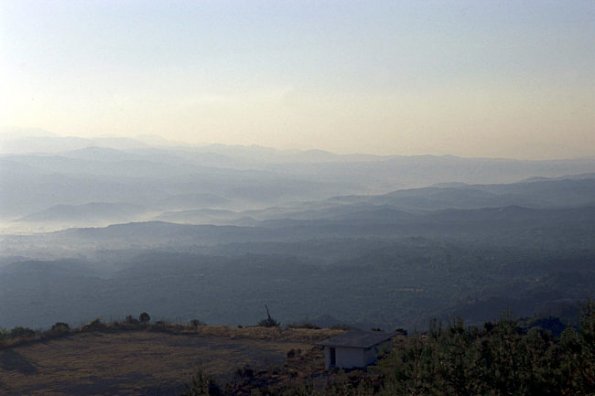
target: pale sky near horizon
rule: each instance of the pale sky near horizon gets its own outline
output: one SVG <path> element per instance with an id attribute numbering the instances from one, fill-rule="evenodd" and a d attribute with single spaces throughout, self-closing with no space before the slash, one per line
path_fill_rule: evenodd
<path id="1" fill-rule="evenodd" d="M 40 128 L 64 135 L 81 136 L 111 135 L 116 136 L 159 135 L 168 139 L 196 143 L 251 144 L 282 148 L 319 148 L 337 152 L 362 152 L 380 154 L 438 154 L 536 159 L 595 156 L 595 1 L 477 1 L 432 1 L 274 0 L 132 1 L 128 0 L 50 1 L 0 0 L 0 126 Z"/>

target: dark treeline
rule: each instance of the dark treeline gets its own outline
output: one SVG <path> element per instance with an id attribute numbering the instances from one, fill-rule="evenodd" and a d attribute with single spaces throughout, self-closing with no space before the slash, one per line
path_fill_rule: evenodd
<path id="1" fill-rule="evenodd" d="M 395 348 L 388 358 L 382 361 L 381 369 L 385 376 L 385 391 L 391 394 L 424 395 L 435 394 L 470 395 L 591 395 L 595 393 L 595 363 L 593 351 L 595 344 L 595 316 L 591 305 L 589 313 L 585 315 L 578 330 L 568 326 L 557 339 L 550 332 L 537 328 L 526 330 L 515 320 L 503 319 L 494 324 L 486 323 L 483 328 L 465 326 L 460 320 L 444 328 L 435 324 L 426 336 L 415 336 L 401 347 Z"/>

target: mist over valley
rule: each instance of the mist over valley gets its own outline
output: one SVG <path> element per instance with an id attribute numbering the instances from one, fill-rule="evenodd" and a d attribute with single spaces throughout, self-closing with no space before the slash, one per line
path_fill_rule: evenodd
<path id="1" fill-rule="evenodd" d="M 96 318 L 120 318 L 131 312 L 149 310 L 158 318 L 183 321 L 198 318 L 209 323 L 246 324 L 258 322 L 266 303 L 283 323 L 310 321 L 321 325 L 348 324 L 363 327 L 424 328 L 430 319 L 461 317 L 472 323 L 497 319 L 507 311 L 518 316 L 551 315 L 572 318 L 581 302 L 592 297 L 595 281 L 595 159 L 535 161 L 427 156 L 338 155 L 322 151 L 281 151 L 259 147 L 154 145 L 130 139 L 103 141 L 54 137 L 26 140 L 36 151 L 7 153 L 8 143 L 0 157 L 2 186 L 0 193 L 2 223 L 0 271 L 1 326 L 47 327 L 59 320 L 77 324 Z M 56 150 L 59 143 L 68 150 Z"/>

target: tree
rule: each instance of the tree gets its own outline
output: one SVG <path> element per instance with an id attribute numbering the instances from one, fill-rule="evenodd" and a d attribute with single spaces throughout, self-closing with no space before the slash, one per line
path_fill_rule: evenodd
<path id="1" fill-rule="evenodd" d="M 267 319 L 263 319 L 257 324 L 262 327 L 279 327 L 280 323 L 271 317 L 267 304 L 265 307 L 267 315 Z"/>
<path id="2" fill-rule="evenodd" d="M 139 321 L 142 323 L 146 323 L 150 322 L 151 318 L 149 314 L 146 312 L 142 312 L 139 316 Z"/>

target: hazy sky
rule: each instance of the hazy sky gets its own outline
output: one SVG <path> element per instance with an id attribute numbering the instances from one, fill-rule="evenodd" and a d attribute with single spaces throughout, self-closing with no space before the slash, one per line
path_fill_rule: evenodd
<path id="1" fill-rule="evenodd" d="M 46 1 L 0 0 L 0 125 L 42 128 L 66 135 L 87 136 L 105 135 L 130 136 L 150 134 L 195 143 L 255 144 L 285 148 L 321 148 L 338 152 L 363 152 L 389 154 L 444 154 L 530 158 L 595 156 L 595 0 L 527 1 L 474 0 L 466 1 L 303 0 L 199 1 Z"/>

